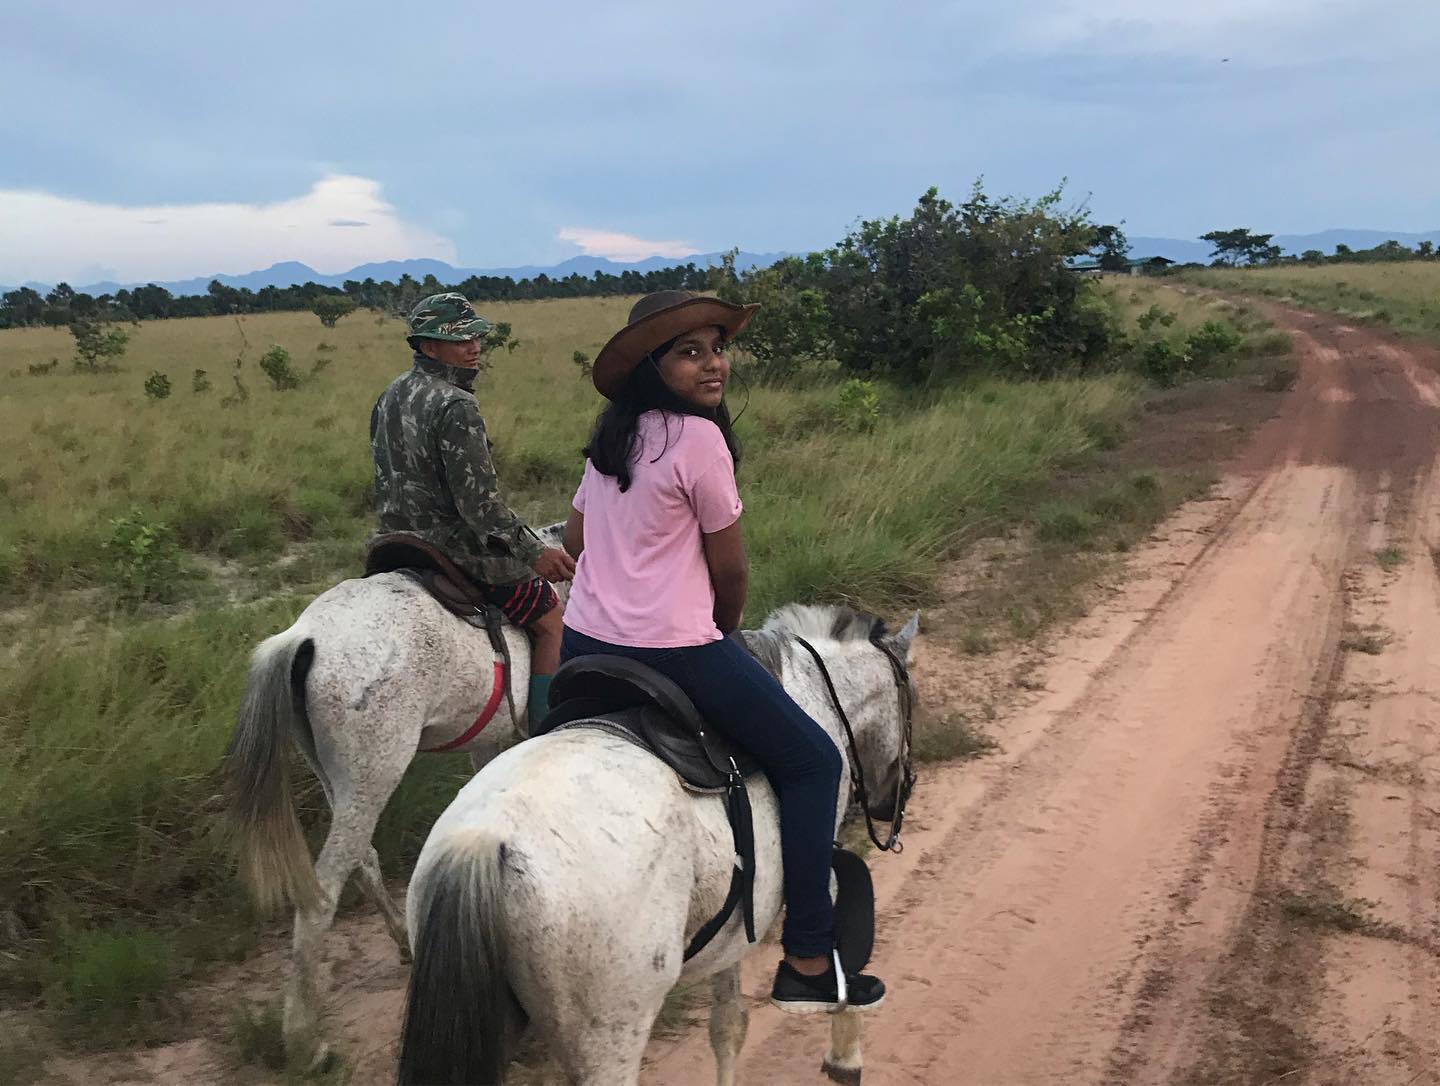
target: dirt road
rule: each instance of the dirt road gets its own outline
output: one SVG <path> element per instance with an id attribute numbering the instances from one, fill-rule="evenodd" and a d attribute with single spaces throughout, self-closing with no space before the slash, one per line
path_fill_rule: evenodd
<path id="1" fill-rule="evenodd" d="M 1440 541 L 1440 478 L 1436 471 L 1440 355 L 1320 317 L 1275 314 L 1296 338 L 1301 380 L 1212 501 L 1190 505 L 1138 554 L 1122 589 L 1062 642 L 1026 685 L 1042 688 L 997 724 L 1000 756 L 931 774 L 922 784 L 905 854 L 874 860 L 881 913 L 876 965 L 893 987 L 885 1007 L 867 1020 L 865 1081 L 871 1086 L 906 1083 L 1440 1082 L 1440 588 L 1435 557 Z M 818 1082 L 826 1025 L 783 1017 L 757 1001 L 743 1065 L 747 1082 Z M 705 1038 L 699 1030 L 672 1045 L 657 1045 L 647 1082 L 690 1085 L 712 1074 Z M 758 954 L 745 990 L 762 992 L 775 956 Z M 932 645 L 929 681 L 960 663 Z"/>

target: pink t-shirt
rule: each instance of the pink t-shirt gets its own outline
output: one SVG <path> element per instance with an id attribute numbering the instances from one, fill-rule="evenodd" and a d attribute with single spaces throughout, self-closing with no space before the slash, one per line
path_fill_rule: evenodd
<path id="1" fill-rule="evenodd" d="M 565 624 L 589 637 L 628 647 L 667 648 L 704 644 L 722 638 L 713 618 L 714 595 L 701 537 L 733 525 L 741 513 L 733 462 L 718 426 L 707 419 L 655 411 L 642 414 L 637 428 L 637 452 L 630 489 L 621 494 L 616 478 L 600 474 L 589 461 L 572 505 L 584 515 L 584 545 L 565 612 Z"/>

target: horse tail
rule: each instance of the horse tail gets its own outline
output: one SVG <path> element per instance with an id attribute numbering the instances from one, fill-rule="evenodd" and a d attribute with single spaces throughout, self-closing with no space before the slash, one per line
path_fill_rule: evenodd
<path id="1" fill-rule="evenodd" d="M 506 846 L 481 835 L 447 851 L 430 867 L 412 914 L 414 955 L 407 996 L 397 1082 L 402 1086 L 422 1084 L 502 1083 L 507 1065 L 508 1023 L 518 1010 L 504 974 L 506 937 L 501 889 Z"/>
<path id="2" fill-rule="evenodd" d="M 293 628 L 262 642 L 253 655 L 246 687 L 224 763 L 230 823 L 236 833 L 240 875 L 260 910 L 271 913 L 288 899 L 301 909 L 312 908 L 319 902 L 320 890 L 310 853 L 297 817 L 289 785 L 287 740 L 297 740 L 305 750 L 314 749 L 305 707 L 304 682 L 314 658 L 314 641 Z"/>

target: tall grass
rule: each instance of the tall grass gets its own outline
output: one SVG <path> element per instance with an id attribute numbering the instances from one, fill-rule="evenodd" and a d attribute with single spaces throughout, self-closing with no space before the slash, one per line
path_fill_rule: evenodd
<path id="1" fill-rule="evenodd" d="M 1352 320 L 1384 325 L 1406 333 L 1440 338 L 1440 262 L 1408 262 L 1400 263 L 1270 267 L 1251 269 L 1193 269 L 1183 273 L 1184 280 L 1221 290 L 1266 296 L 1298 305 L 1332 312 Z"/>
<path id="2" fill-rule="evenodd" d="M 114 520 L 136 510 L 172 530 L 181 547 L 193 554 L 264 561 L 296 541 L 364 538 L 371 480 L 368 429 L 370 407 L 385 384 L 410 364 L 402 323 L 357 313 L 326 330 L 312 314 L 290 314 L 145 322 L 134 334 L 117 374 L 74 374 L 65 364 L 50 374 L 31 376 L 27 365 L 45 357 L 69 355 L 70 339 L 64 330 L 28 329 L 0 332 L 0 371 L 7 388 L 0 406 L 0 499 L 11 513 L 0 524 L 0 590 L 20 595 L 38 586 L 106 584 L 112 580 L 106 549 Z M 528 512 L 544 520 L 564 510 L 552 462 L 561 449 L 574 464 L 595 396 L 569 359 L 577 346 L 592 352 L 625 317 L 625 299 L 591 299 L 488 307 L 488 316 L 511 322 L 521 346 L 501 354 L 480 388 L 487 420 L 498 443 L 509 493 Z M 331 361 L 298 390 L 274 391 L 257 362 L 272 342 L 288 347 L 297 369 L 307 373 L 321 357 Z M 143 376 L 154 370 L 168 373 L 177 391 L 165 401 L 145 397 Z M 249 399 L 230 403 L 237 356 Z M 213 387 L 203 394 L 189 391 L 193 369 L 205 369 Z"/>

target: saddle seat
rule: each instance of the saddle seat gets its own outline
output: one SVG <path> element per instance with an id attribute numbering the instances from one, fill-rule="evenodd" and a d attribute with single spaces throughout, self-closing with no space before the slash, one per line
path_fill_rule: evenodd
<path id="1" fill-rule="evenodd" d="M 436 546 L 418 536 L 403 531 L 376 535 L 367 546 L 365 560 L 365 577 L 390 572 L 403 572 L 423 586 L 446 610 L 474 624 L 491 607 L 479 586 Z"/>
<path id="2" fill-rule="evenodd" d="M 700 791 L 722 791 L 761 770 L 755 758 L 717 730 L 710 729 L 690 699 L 673 681 L 643 663 L 619 656 L 593 655 L 570 659 L 554 676 L 550 690 L 551 711 L 530 733 L 536 736 L 565 728 L 591 726 L 616 731 L 654 754 L 678 775 L 687 786 Z"/>

